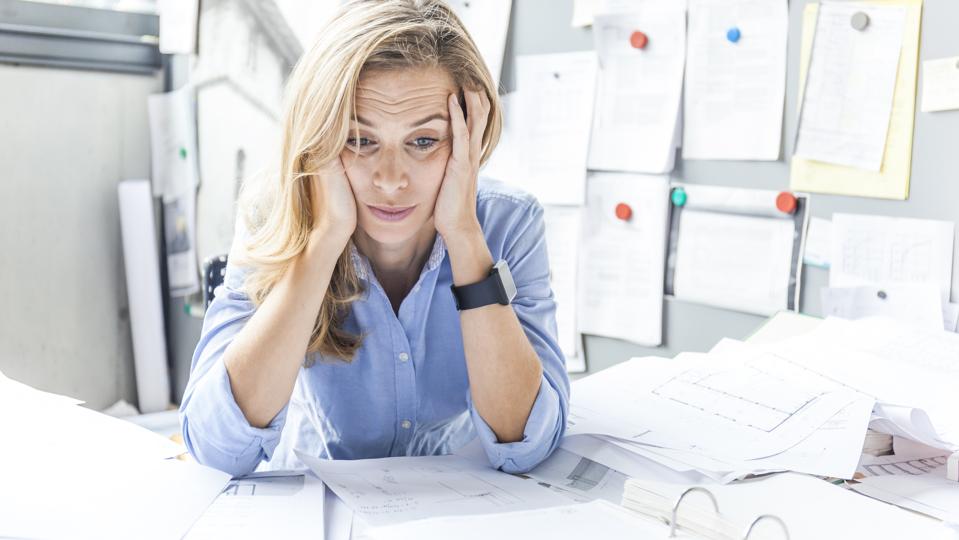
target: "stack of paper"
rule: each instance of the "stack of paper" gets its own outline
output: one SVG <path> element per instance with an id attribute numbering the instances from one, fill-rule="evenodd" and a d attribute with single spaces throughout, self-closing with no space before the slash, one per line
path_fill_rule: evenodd
<path id="1" fill-rule="evenodd" d="M 0 537 L 47 538 L 180 538 L 229 482 L 229 475 L 213 469 L 169 458 L 183 452 L 183 448 L 162 437 L 130 423 L 80 407 L 78 400 L 38 391 L 0 375 L 0 420 L 6 432 L 18 435 L 0 448 L 0 463 L 6 464 L 0 488 Z"/>

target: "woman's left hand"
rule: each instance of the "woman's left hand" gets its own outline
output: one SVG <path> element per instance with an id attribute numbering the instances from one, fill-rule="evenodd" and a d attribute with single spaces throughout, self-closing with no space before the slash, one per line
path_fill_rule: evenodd
<path id="1" fill-rule="evenodd" d="M 477 184 L 483 137 L 487 124 L 490 107 L 490 101 L 484 92 L 464 91 L 467 110 L 466 119 L 454 93 L 448 99 L 452 136 L 452 150 L 436 202 L 434 213 L 434 218 L 436 229 L 448 243 L 455 242 L 457 237 L 474 233 L 480 230 L 476 212 Z"/>

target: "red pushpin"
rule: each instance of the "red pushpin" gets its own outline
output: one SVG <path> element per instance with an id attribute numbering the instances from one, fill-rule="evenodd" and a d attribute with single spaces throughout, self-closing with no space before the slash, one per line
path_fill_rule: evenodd
<path id="1" fill-rule="evenodd" d="M 616 205 L 615 214 L 617 218 L 624 221 L 628 221 L 631 219 L 632 213 L 631 207 L 625 203 L 620 203 Z"/>
<path id="2" fill-rule="evenodd" d="M 642 32 L 637 30 L 632 32 L 630 36 L 630 43 L 632 47 L 639 49 L 644 49 L 647 45 L 649 40 L 647 35 Z"/>
<path id="3" fill-rule="evenodd" d="M 792 193 L 786 192 L 780 192 L 776 199 L 776 206 L 779 211 L 788 214 L 793 214 L 797 207 L 797 198 Z"/>

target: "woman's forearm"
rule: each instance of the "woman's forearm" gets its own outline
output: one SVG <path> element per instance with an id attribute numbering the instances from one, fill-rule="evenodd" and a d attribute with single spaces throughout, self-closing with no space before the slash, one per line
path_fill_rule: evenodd
<path id="1" fill-rule="evenodd" d="M 305 249 L 295 260 L 248 322 L 224 352 L 224 361 L 235 400 L 249 423 L 255 427 L 265 427 L 288 402 L 307 348 L 321 304 L 327 291 L 336 262 L 345 244 L 331 239 L 316 230 Z"/>
<path id="2" fill-rule="evenodd" d="M 477 410 L 502 443 L 522 440 L 526 423 L 540 387 L 542 376 L 542 364 L 525 334 L 512 307 L 494 304 L 460 312 L 460 317 L 467 368 L 473 402 Z M 455 286 L 460 286 L 477 282 L 487 277 L 493 261 L 480 229 L 472 233 L 447 242 Z"/>

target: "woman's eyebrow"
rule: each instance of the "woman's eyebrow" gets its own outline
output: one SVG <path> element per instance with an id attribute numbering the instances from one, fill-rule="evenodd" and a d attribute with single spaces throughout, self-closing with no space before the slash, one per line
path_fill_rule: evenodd
<path id="1" fill-rule="evenodd" d="M 435 113 L 433 114 L 413 123 L 409 124 L 408 128 L 414 128 L 434 120 L 439 119 L 448 122 L 449 120 L 448 116 L 441 113 Z M 360 124 L 370 127 L 375 127 L 372 123 L 357 114 L 355 121 Z"/>

